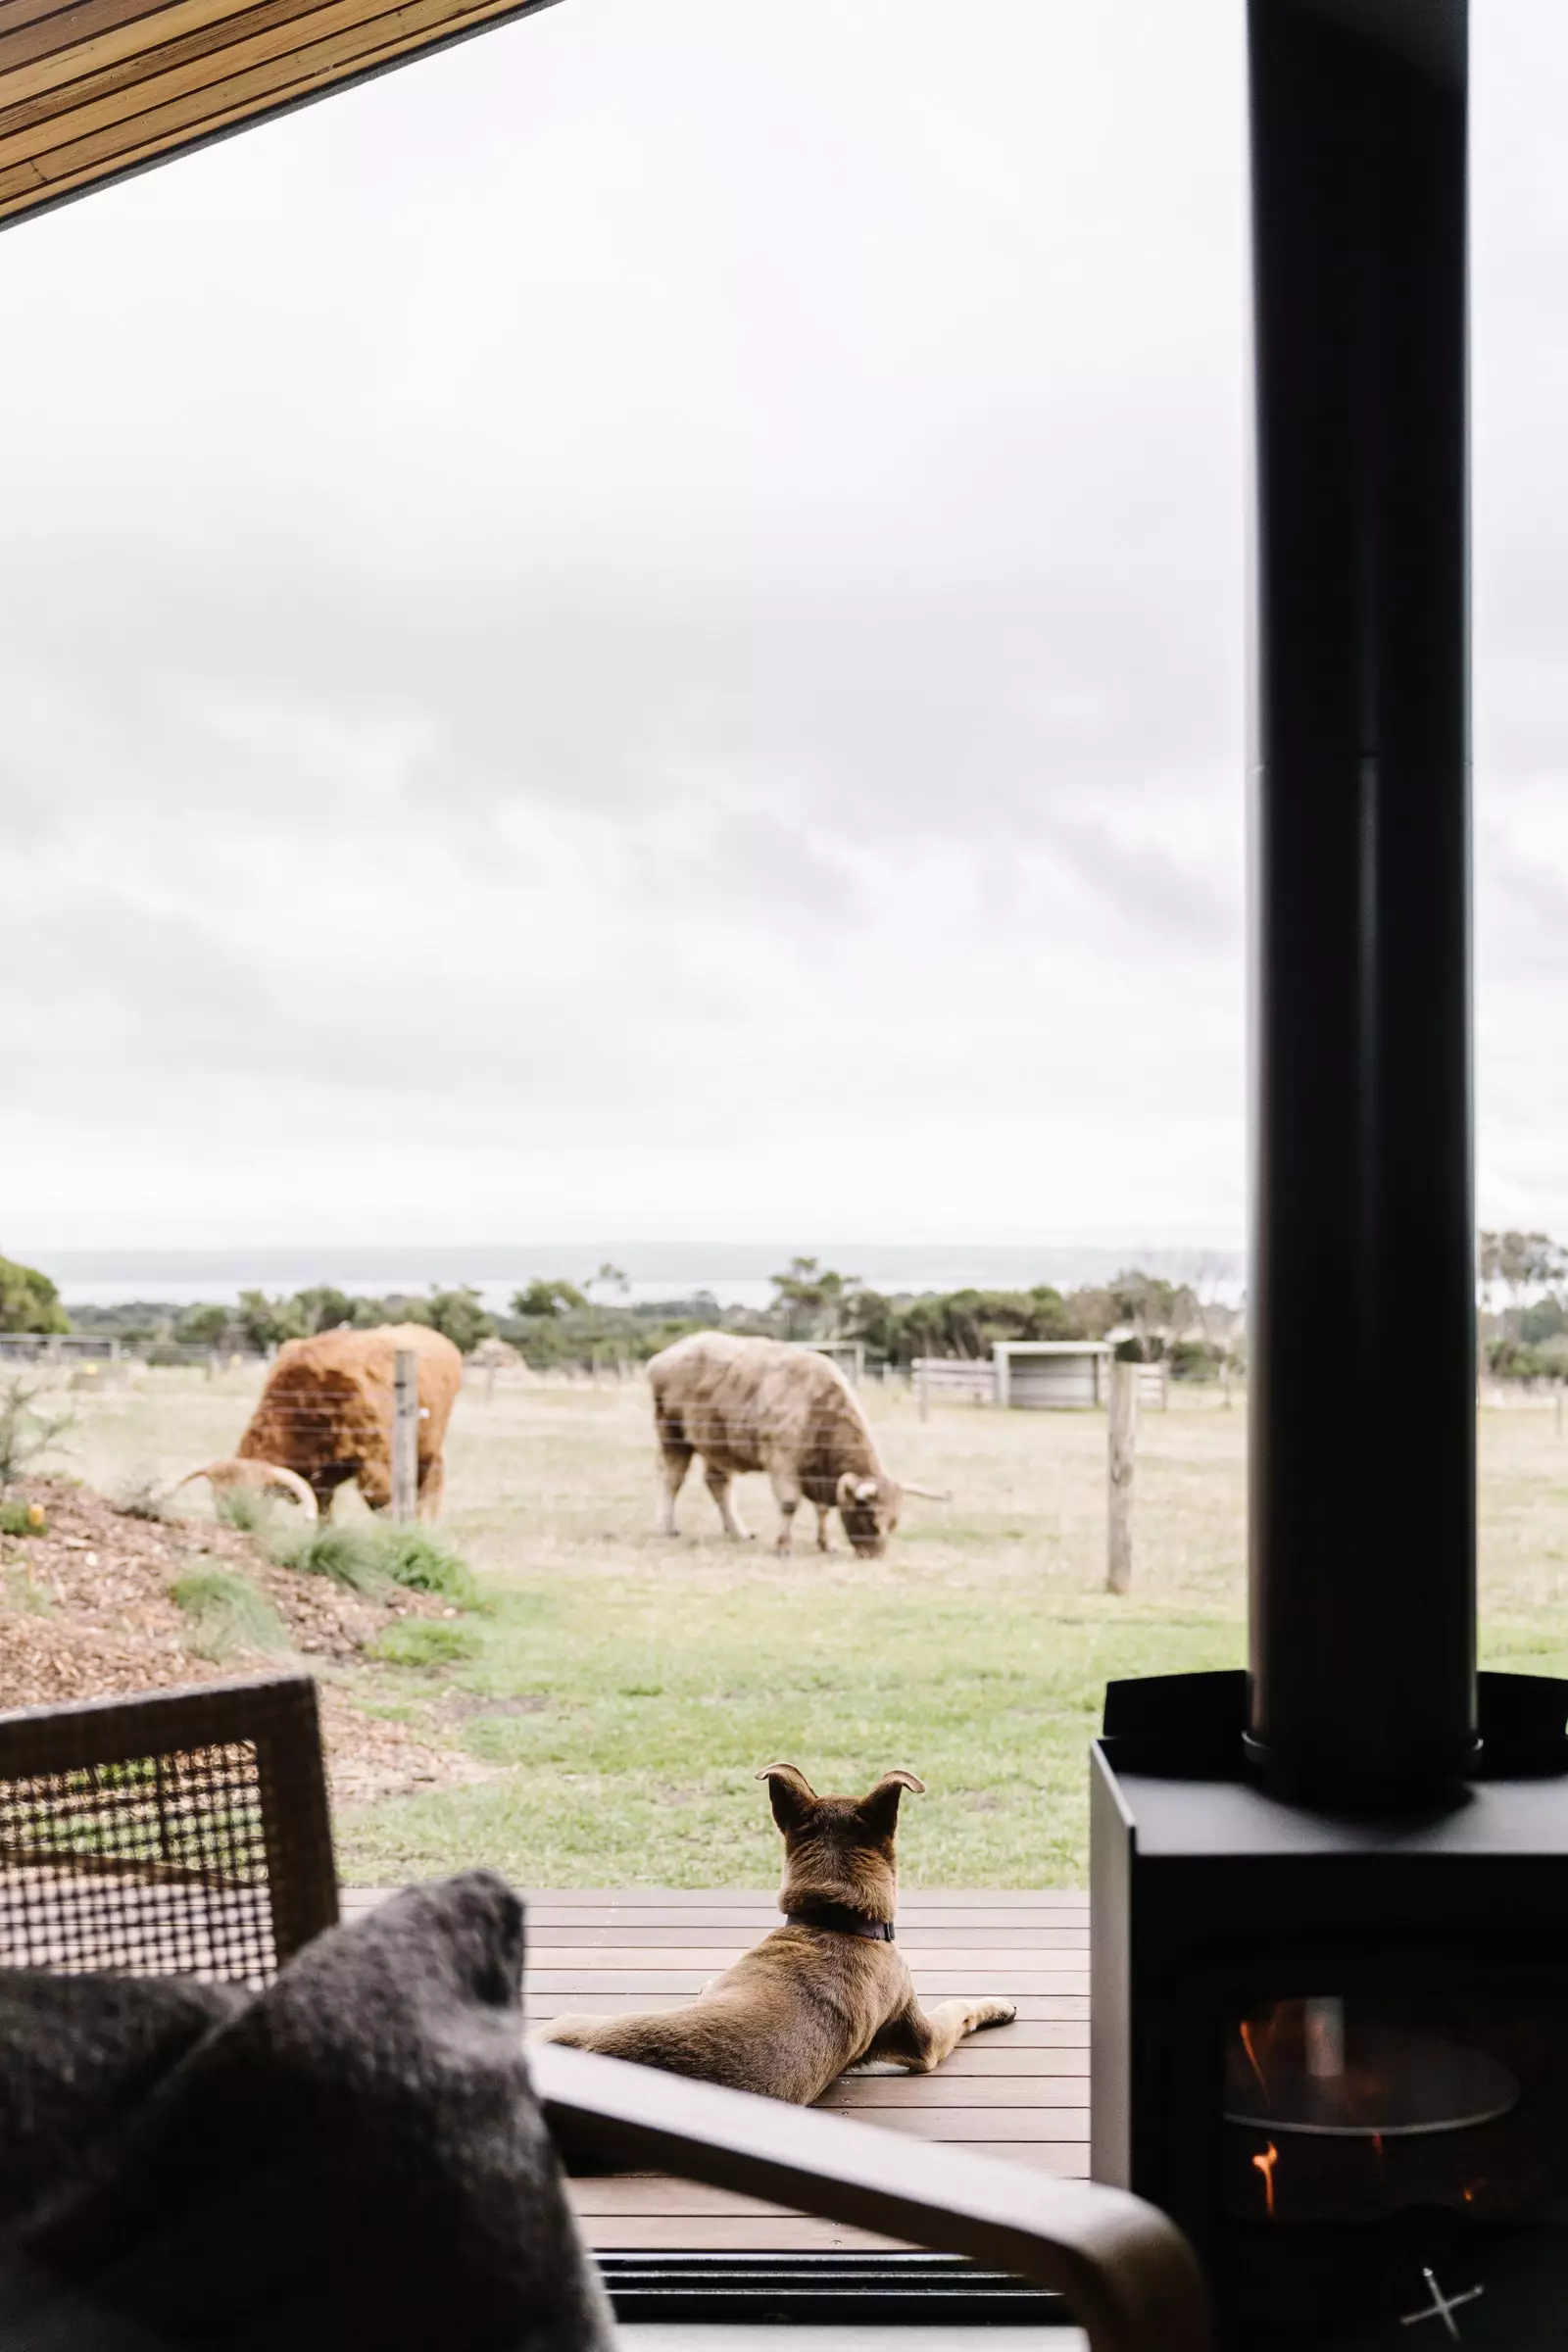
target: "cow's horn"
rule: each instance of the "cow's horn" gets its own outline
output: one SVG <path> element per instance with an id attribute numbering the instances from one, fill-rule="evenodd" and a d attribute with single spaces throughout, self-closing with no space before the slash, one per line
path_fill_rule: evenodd
<path id="1" fill-rule="evenodd" d="M 312 1521 L 318 1520 L 318 1512 L 315 1494 L 303 1478 L 287 1467 L 270 1462 L 261 1462 L 257 1465 L 265 1485 L 280 1488 L 292 1496 L 299 1505 L 303 1516 Z"/>
<path id="2" fill-rule="evenodd" d="M 945 1503 L 953 1499 L 952 1492 L 934 1490 L 912 1482 L 900 1481 L 902 1492 L 906 1494 Z"/>
<path id="3" fill-rule="evenodd" d="M 175 1483 L 174 1492 L 185 1485 L 204 1479 L 209 1480 L 218 1492 L 248 1481 L 253 1472 L 253 1465 L 248 1461 L 235 1457 L 216 1460 L 191 1471 Z"/>
<path id="4" fill-rule="evenodd" d="M 264 1491 L 270 1486 L 288 1494 L 297 1501 L 304 1516 L 313 1521 L 318 1517 L 316 1496 L 305 1480 L 285 1466 L 250 1457 L 230 1457 L 217 1460 L 192 1471 L 176 1482 L 175 1489 L 205 1477 L 219 1494 L 241 1487 Z"/>

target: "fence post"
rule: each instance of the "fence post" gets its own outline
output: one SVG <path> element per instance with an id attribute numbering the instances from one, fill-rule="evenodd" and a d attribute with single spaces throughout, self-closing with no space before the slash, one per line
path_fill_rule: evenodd
<path id="1" fill-rule="evenodd" d="M 1131 1506 L 1135 1461 L 1141 1366 L 1113 1358 L 1110 1364 L 1110 1390 L 1108 1427 L 1108 1539 L 1106 1591 L 1123 1595 L 1130 1590 L 1132 1575 Z"/>
<path id="2" fill-rule="evenodd" d="M 488 1361 L 485 1366 L 485 1401 L 487 1405 L 492 1404 L 494 1399 L 496 1377 L 496 1366 L 493 1359 Z"/>
<path id="3" fill-rule="evenodd" d="M 925 1358 L 916 1359 L 914 1370 L 917 1394 L 918 1418 L 923 1422 L 929 1418 L 929 1394 Z"/>
<path id="4" fill-rule="evenodd" d="M 1564 1382 L 1560 1376 L 1554 1383 L 1554 1400 L 1555 1436 L 1560 1440 L 1563 1434 L 1564 1411 L 1563 1407 Z"/>
<path id="5" fill-rule="evenodd" d="M 392 1486 L 391 1516 L 399 1523 L 413 1522 L 417 1512 L 417 1449 L 418 1416 L 417 1356 L 413 1348 L 398 1348 L 395 1353 L 392 1437 Z"/>

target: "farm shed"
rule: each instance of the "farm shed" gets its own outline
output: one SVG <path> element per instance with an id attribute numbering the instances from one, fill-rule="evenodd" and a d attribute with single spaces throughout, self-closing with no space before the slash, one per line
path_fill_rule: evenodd
<path id="1" fill-rule="evenodd" d="M 866 1348 L 863 1340 L 827 1340 L 808 1344 L 812 1350 L 828 1357 L 835 1363 L 853 1387 L 861 1385 L 865 1370 Z"/>
<path id="2" fill-rule="evenodd" d="M 1113 1352 L 1106 1342 L 1068 1341 L 1064 1342 L 996 1342 L 993 1348 L 995 1397 L 1000 1406 L 1032 1409 L 1071 1409 L 1102 1404 L 1107 1393 L 1107 1375 L 1104 1368 Z"/>

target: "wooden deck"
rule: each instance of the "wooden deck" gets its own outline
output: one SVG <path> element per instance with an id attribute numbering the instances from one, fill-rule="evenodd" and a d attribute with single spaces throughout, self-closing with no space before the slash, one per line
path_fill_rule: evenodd
<path id="1" fill-rule="evenodd" d="M 1065 2175 L 1086 2174 L 1088 2147 L 1088 1898 L 1075 1893 L 990 1891 L 906 1896 L 899 1912 L 900 1942 L 922 1997 L 992 1994 L 1017 2002 L 1017 2022 L 974 2035 L 932 2077 L 866 2072 L 842 2078 L 822 2104 L 878 2125 Z M 567 2009 L 604 2012 L 677 2007 L 779 1921 L 771 1896 L 718 1891 L 638 1889 L 529 1894 L 527 1998 L 530 2025 Z M 602 2250 L 758 2252 L 869 2249 L 885 2241 L 738 2195 L 649 2173 L 577 2180 L 571 2191 L 590 2243 Z M 344 1894 L 346 1916 L 380 1899 L 360 1889 Z"/>

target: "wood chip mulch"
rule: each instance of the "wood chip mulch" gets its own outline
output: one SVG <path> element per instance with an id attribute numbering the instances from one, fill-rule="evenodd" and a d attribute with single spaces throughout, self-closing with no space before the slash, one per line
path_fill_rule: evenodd
<path id="1" fill-rule="evenodd" d="M 241 1573 L 262 1590 L 278 1613 L 298 1660 L 318 1670 L 325 1749 L 335 1804 L 346 1806 L 482 1776 L 483 1769 L 463 1752 L 432 1745 L 404 1724 L 367 1713 L 354 1702 L 353 1682 L 373 1675 L 368 1644 L 401 1616 L 442 1617 L 454 1613 L 439 1597 L 399 1589 L 392 1600 L 366 1598 L 323 1577 L 279 1568 L 251 1535 L 211 1520 L 131 1517 L 89 1490 L 60 1479 L 33 1478 L 7 1487 L 6 1501 L 39 1505 L 46 1521 L 43 1532 L 0 1539 L 0 1708 L 68 1703 L 286 1668 L 288 1653 L 234 1648 L 219 1661 L 189 1646 L 201 1637 L 192 1619 L 170 1597 L 170 1588 L 184 1572 L 204 1564 Z"/>

